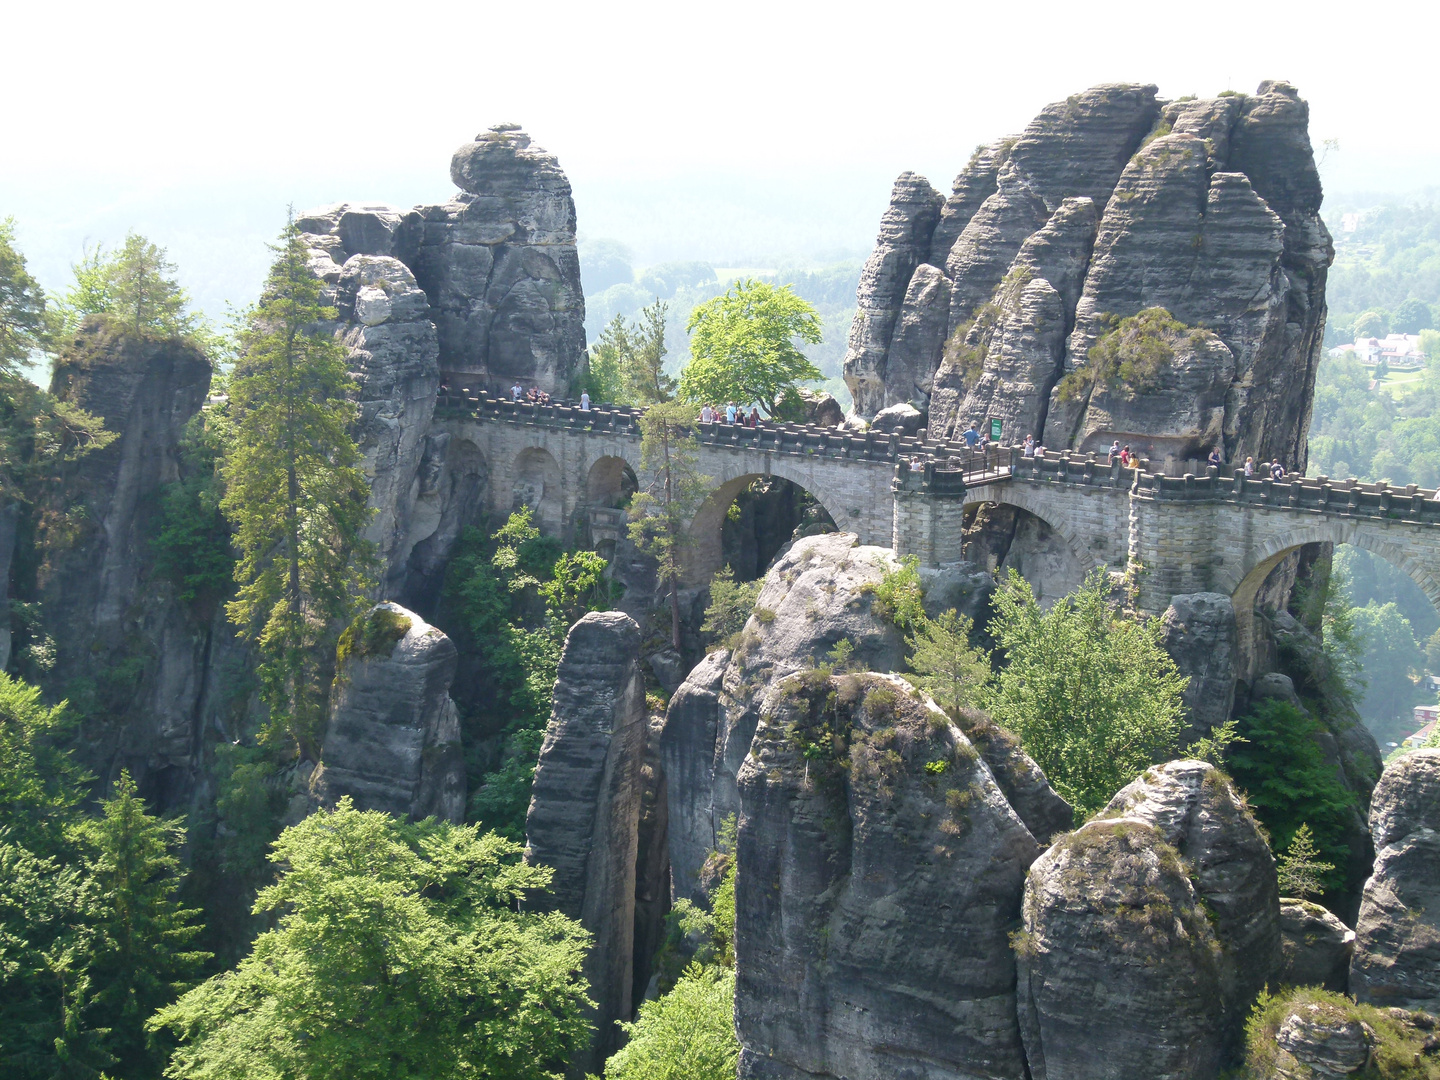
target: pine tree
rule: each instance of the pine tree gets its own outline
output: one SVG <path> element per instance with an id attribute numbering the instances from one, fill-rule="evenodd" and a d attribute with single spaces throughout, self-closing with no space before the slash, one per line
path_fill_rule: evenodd
<path id="1" fill-rule="evenodd" d="M 118 1058 L 117 1076 L 159 1076 L 164 1057 L 147 1043 L 143 1025 L 150 1015 L 192 985 L 211 954 L 186 947 L 200 931 L 199 910 L 182 906 L 177 895 L 184 877 L 176 853 L 186 843 L 183 824 L 149 815 L 127 770 L 123 771 L 112 798 L 102 803 L 102 817 L 84 822 L 77 830 L 82 846 L 89 852 L 88 871 L 97 888 L 97 939 L 87 973 L 92 997 L 88 1010 L 91 1022 L 109 1030 L 107 1049 Z"/>
<path id="2" fill-rule="evenodd" d="M 962 709 L 977 706 L 992 677 L 989 661 L 985 653 L 971 646 L 969 642 L 973 621 L 950 610 L 933 619 L 923 618 L 907 640 L 911 653 L 908 665 L 916 674 L 915 682 L 946 712 L 954 715 Z"/>
<path id="3" fill-rule="evenodd" d="M 234 443 L 223 470 L 227 491 L 221 506 L 233 525 L 241 557 L 234 570 L 239 592 L 226 609 L 244 636 L 258 645 L 261 694 L 271 716 L 261 736 L 266 742 L 290 741 L 301 755 L 316 759 L 337 631 L 358 608 L 374 553 L 361 532 L 371 516 L 359 450 L 349 430 L 357 415 L 343 347 L 317 324 L 336 315 L 322 302 L 321 283 L 309 270 L 307 248 L 292 220 L 282 234 L 264 292 L 240 336 L 239 357 L 229 386 Z"/>
<path id="4" fill-rule="evenodd" d="M 108 253 L 100 246 L 86 249 L 80 261 L 72 265 L 75 282 L 59 305 L 66 331 L 74 332 L 88 315 L 107 315 L 129 333 L 168 336 L 193 336 L 207 333 L 203 321 L 189 310 L 189 297 L 176 279 L 176 265 L 168 259 L 166 250 L 132 231 L 118 250 Z"/>
<path id="5" fill-rule="evenodd" d="M 1307 823 L 1302 823 L 1296 830 L 1289 845 L 1277 861 L 1277 877 L 1282 895 L 1297 897 L 1303 899 L 1324 893 L 1323 876 L 1335 869 L 1334 865 L 1319 859 L 1319 851 L 1314 842 L 1310 827 Z"/>
<path id="6" fill-rule="evenodd" d="M 641 416 L 642 466 L 650 482 L 632 498 L 630 536 L 638 548 L 657 560 L 657 582 L 669 595 L 672 646 L 681 648 L 679 592 L 683 553 L 689 544 L 688 526 L 708 490 L 710 479 L 698 472 L 698 448 L 691 427 L 694 410 L 680 403 L 667 402 L 653 405 Z"/>

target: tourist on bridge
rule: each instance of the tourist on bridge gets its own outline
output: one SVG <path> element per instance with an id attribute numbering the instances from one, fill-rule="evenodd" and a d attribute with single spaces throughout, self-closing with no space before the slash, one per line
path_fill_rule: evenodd
<path id="1" fill-rule="evenodd" d="M 968 448 L 976 448 L 981 442 L 981 434 L 978 427 L 978 422 L 972 422 L 970 428 L 963 433 L 963 438 Z"/>
<path id="2" fill-rule="evenodd" d="M 1112 465 L 1119 457 L 1121 453 L 1121 445 L 1116 438 L 1112 443 L 1107 456 L 1107 465 Z"/>
<path id="3" fill-rule="evenodd" d="M 709 403 L 703 404 L 700 416 L 701 422 L 706 424 L 713 423 L 715 418 L 715 411 Z"/>
<path id="4" fill-rule="evenodd" d="M 1222 457 L 1218 447 L 1214 447 L 1210 452 L 1207 459 L 1207 465 L 1218 469 L 1222 464 Z"/>
<path id="5" fill-rule="evenodd" d="M 588 391 L 582 391 L 580 399 L 580 407 L 582 411 L 590 411 L 591 401 Z"/>
<path id="6" fill-rule="evenodd" d="M 1271 466 L 1270 473 L 1272 480 L 1276 481 L 1280 481 L 1284 479 L 1286 474 L 1286 469 L 1280 460 L 1276 459 Z"/>
<path id="7" fill-rule="evenodd" d="M 1247 456 L 1243 468 L 1243 473 L 1246 478 L 1253 478 L 1255 471 L 1255 464 L 1253 456 Z"/>
<path id="8" fill-rule="evenodd" d="M 760 421 L 760 415 L 758 411 L 758 406 L 753 405 L 746 421 L 746 426 L 753 428 L 758 428 Z"/>
<path id="9" fill-rule="evenodd" d="M 512 400 L 515 402 L 520 402 L 523 393 L 523 389 L 517 381 L 512 387 Z"/>
<path id="10" fill-rule="evenodd" d="M 1125 444 L 1120 453 L 1120 460 L 1123 467 L 1130 468 L 1135 460 L 1129 444 Z"/>
<path id="11" fill-rule="evenodd" d="M 1027 458 L 1035 458 L 1036 444 L 1033 434 L 1027 434 L 1023 444 L 1023 456 Z"/>
<path id="12" fill-rule="evenodd" d="M 733 401 L 727 404 L 726 413 L 726 423 L 733 426 L 736 422 L 737 407 Z"/>

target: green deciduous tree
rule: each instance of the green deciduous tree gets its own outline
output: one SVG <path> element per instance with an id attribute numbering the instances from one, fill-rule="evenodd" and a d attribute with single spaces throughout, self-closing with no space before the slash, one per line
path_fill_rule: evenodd
<path id="1" fill-rule="evenodd" d="M 988 655 L 969 644 L 974 622 L 952 610 L 931 619 L 922 618 L 907 637 L 910 669 L 915 673 L 914 681 L 946 712 L 956 716 L 962 709 L 978 707 L 983 704 L 992 673 Z"/>
<path id="2" fill-rule="evenodd" d="M 25 259 L 15 246 L 14 218 L 0 219 L 0 375 L 11 376 L 19 374 L 35 355 L 47 347 L 54 325 L 43 289 L 29 273 Z"/>
<path id="3" fill-rule="evenodd" d="M 734 1080 L 740 1051 L 733 1024 L 735 972 L 720 967 L 692 964 L 669 992 L 640 1006 L 637 1022 L 621 1024 L 628 1038 L 626 1045 L 605 1063 L 606 1080 Z"/>
<path id="4" fill-rule="evenodd" d="M 73 720 L 64 703 L 52 707 L 42 703 L 39 689 L 0 671 L 0 838 L 19 844 L 41 857 L 54 854 L 63 849 L 65 833 L 92 778 L 75 763 L 66 747 L 73 731 Z"/>
<path id="5" fill-rule="evenodd" d="M 777 287 L 766 282 L 746 278 L 722 295 L 697 306 L 688 319 L 691 359 L 681 373 L 680 394 L 687 402 L 757 404 L 767 416 L 773 416 L 787 391 L 793 392 L 797 384 L 822 379 L 823 375 L 794 342 L 817 344 L 821 341 L 821 323 L 813 307 L 786 286 Z"/>
<path id="6" fill-rule="evenodd" d="M 1115 612 L 1107 601 L 1108 583 L 1102 571 L 1091 575 L 1080 590 L 1059 600 L 1048 612 L 1041 610 L 1028 583 L 1013 570 L 1002 580 L 993 600 L 995 614 L 989 628 L 1006 660 L 985 700 L 995 721 L 1016 734 L 1059 792 L 1081 812 L 1093 812 L 1144 769 L 1173 753 L 1182 718 L 1182 695 L 1187 682 L 1163 648 L 1159 620 L 1137 620 Z"/>
<path id="7" fill-rule="evenodd" d="M 633 497 L 630 508 L 629 535 L 638 548 L 657 560 L 657 584 L 668 593 L 671 616 L 671 643 L 677 649 L 681 647 L 679 589 L 684 551 L 689 545 L 688 527 L 710 487 L 710 478 L 698 472 L 698 447 L 693 432 L 693 410 L 679 402 L 670 402 L 651 406 L 640 419 L 642 438 L 642 466 L 649 483 Z"/>
<path id="8" fill-rule="evenodd" d="M 169 336 L 206 336 L 205 321 L 189 310 L 189 297 L 175 279 L 176 269 L 164 249 L 131 231 L 119 249 L 107 253 L 100 245 L 86 250 L 80 261 L 72 266 L 75 283 L 58 305 L 67 331 L 72 332 L 90 315 L 109 316 L 130 333 Z"/>
<path id="9" fill-rule="evenodd" d="M 318 324 L 336 314 L 322 303 L 320 281 L 309 271 L 306 245 L 292 221 L 282 234 L 262 296 L 239 336 L 239 357 L 229 384 L 234 443 L 222 469 L 226 490 L 221 506 L 232 525 L 241 557 L 234 570 L 239 592 L 226 607 L 232 620 L 258 648 L 260 693 L 270 713 L 263 739 L 292 743 L 302 755 L 317 757 L 336 631 L 358 608 L 374 553 L 361 532 L 371 516 L 359 450 L 349 430 L 356 417 L 353 382 L 346 372 L 344 348 Z"/>
<path id="10" fill-rule="evenodd" d="M 214 977 L 155 1015 L 151 1030 L 168 1030 L 179 1042 L 167 1074 L 177 1080 L 298 1076 L 308 1080 L 385 1080 L 471 1076 L 508 1080 L 550 1080 L 588 1036 L 586 987 L 579 973 L 589 938 L 577 923 L 561 915 L 525 910 L 528 893 L 548 886 L 551 870 L 524 864 L 519 845 L 473 828 L 436 822 L 404 823 L 382 813 L 356 811 L 347 798 L 332 812 L 315 814 L 281 834 L 271 858 L 281 870 L 277 883 L 261 892 L 256 907 L 278 919 L 233 971 Z"/>
<path id="11" fill-rule="evenodd" d="M 1418 674 L 1425 664 L 1424 654 L 1415 639 L 1411 625 L 1393 601 L 1378 605 L 1373 603 L 1352 609 L 1355 636 L 1362 648 L 1357 669 L 1364 672 L 1364 691 L 1360 706 L 1362 716 L 1375 721 L 1386 721 L 1410 710 L 1417 698 L 1417 688 L 1413 676 Z"/>

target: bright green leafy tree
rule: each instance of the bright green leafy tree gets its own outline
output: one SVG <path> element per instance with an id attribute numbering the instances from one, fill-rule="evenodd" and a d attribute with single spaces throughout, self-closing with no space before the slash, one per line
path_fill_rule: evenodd
<path id="1" fill-rule="evenodd" d="M 1159 620 L 1137 620 L 1114 611 L 1108 600 L 1108 582 L 1102 571 L 1092 574 L 1081 588 L 1042 612 L 1028 583 L 1013 569 L 994 595 L 991 629 L 1005 660 L 985 701 L 995 721 L 1016 734 L 1059 792 L 1081 813 L 1093 812 L 1144 769 L 1173 753 L 1182 718 L 1182 695 L 1187 682 L 1163 648 Z"/>
<path id="2" fill-rule="evenodd" d="M 176 266 L 168 259 L 166 250 L 131 231 L 119 249 L 109 252 L 98 246 L 89 249 L 72 268 L 76 281 L 59 305 L 67 332 L 73 332 L 90 315 L 106 315 L 131 334 L 170 336 L 205 337 L 208 333 L 203 320 L 189 310 L 189 297 L 176 281 Z"/>
<path id="3" fill-rule="evenodd" d="M 684 553 L 690 541 L 688 526 L 710 488 L 710 478 L 698 472 L 699 452 L 693 432 L 693 410 L 678 401 L 653 405 L 640 417 L 642 466 L 649 483 L 631 499 L 629 535 L 639 549 L 657 560 L 657 583 L 668 595 L 671 617 L 671 644 L 678 650 L 681 645 L 679 587 Z"/>
<path id="4" fill-rule="evenodd" d="M 234 571 L 239 590 L 226 609 L 243 636 L 257 644 L 260 693 L 270 713 L 262 740 L 289 743 L 302 755 L 317 759 L 336 631 L 358 608 L 374 552 L 361 533 L 371 514 L 359 450 L 349 430 L 355 420 L 354 385 L 346 371 L 344 348 L 318 324 L 336 315 L 322 303 L 321 283 L 309 270 L 307 248 L 293 221 L 282 234 L 262 296 L 239 337 L 239 356 L 229 384 L 233 442 L 222 471 L 226 490 L 221 506 L 232 525 L 240 557 Z"/>
<path id="5" fill-rule="evenodd" d="M 214 977 L 157 1014 L 148 1025 L 180 1040 L 167 1074 L 175 1080 L 253 1077 L 302 1077 L 306 1080 L 383 1080 L 472 1076 L 506 1080 L 552 1080 L 588 1037 L 586 985 L 579 975 L 589 937 L 576 922 L 556 913 L 538 913 L 526 898 L 549 885 L 551 870 L 523 863 L 520 845 L 469 827 L 436 822 L 406 823 L 379 812 L 359 812 L 345 798 L 333 812 L 315 814 L 281 834 L 271 858 L 281 870 L 276 884 L 262 891 L 255 906 L 278 920 L 234 970 Z"/>
<path id="6" fill-rule="evenodd" d="M 821 324 L 815 309 L 786 286 L 777 287 L 766 282 L 746 278 L 721 295 L 695 307 L 688 321 L 691 358 L 681 373 L 680 392 L 683 399 L 694 404 L 734 402 L 742 406 L 756 403 L 766 416 L 774 416 L 786 394 L 793 394 L 798 384 L 822 379 L 823 375 L 794 342 L 817 344 L 821 342 Z"/>
<path id="7" fill-rule="evenodd" d="M 1425 664 L 1425 656 L 1415 637 L 1410 623 L 1393 601 L 1382 604 L 1370 604 L 1352 609 L 1355 636 L 1363 648 L 1357 670 L 1364 672 L 1364 690 L 1361 708 L 1363 715 L 1381 721 L 1389 720 L 1409 711 L 1419 696 L 1413 676 L 1418 674 Z"/>
<path id="8" fill-rule="evenodd" d="M 714 642 L 712 648 L 731 648 L 737 635 L 741 632 L 753 611 L 763 584 L 763 579 L 747 582 L 737 582 L 730 567 L 726 565 L 714 575 L 709 585 L 710 599 L 700 629 Z"/>

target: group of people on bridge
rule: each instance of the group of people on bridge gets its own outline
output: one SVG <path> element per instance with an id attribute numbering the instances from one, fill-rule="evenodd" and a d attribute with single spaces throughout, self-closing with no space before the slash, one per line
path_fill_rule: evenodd
<path id="1" fill-rule="evenodd" d="M 722 408 L 707 403 L 702 405 L 698 418 L 701 423 L 719 423 L 744 426 L 750 428 L 758 428 L 761 423 L 758 407 L 752 405 L 748 415 L 744 411 L 743 406 L 738 407 L 733 401 Z"/>

